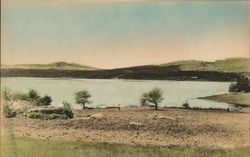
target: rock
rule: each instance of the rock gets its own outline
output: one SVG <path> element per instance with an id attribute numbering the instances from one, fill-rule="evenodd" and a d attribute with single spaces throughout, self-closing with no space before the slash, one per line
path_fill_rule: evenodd
<path id="1" fill-rule="evenodd" d="M 156 116 L 152 119 L 163 119 L 174 120 L 176 119 L 168 116 L 159 115 L 157 116 Z"/>
<path id="2" fill-rule="evenodd" d="M 90 118 L 99 119 L 104 117 L 103 114 L 99 113 L 95 114 L 94 114 L 90 116 Z"/>
<path id="3" fill-rule="evenodd" d="M 143 124 L 138 122 L 129 122 L 129 125 L 132 126 L 143 126 Z"/>
<path id="4" fill-rule="evenodd" d="M 78 119 L 84 120 L 88 120 L 92 117 L 82 117 Z"/>

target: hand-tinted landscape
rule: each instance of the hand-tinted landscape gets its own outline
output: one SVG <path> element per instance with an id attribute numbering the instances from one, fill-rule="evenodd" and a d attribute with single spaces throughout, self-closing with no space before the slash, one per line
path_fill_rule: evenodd
<path id="1" fill-rule="evenodd" d="M 30 0 L 2 0 L 1 6 L 1 134 L 0 157 L 246 157 L 250 155 L 249 149 L 250 77 L 249 38 L 249 11 L 248 2 L 242 1 L 186 1 L 148 1 L 140 0 L 136 1 L 124 0 L 113 1 L 61 0 L 42 1 Z"/>

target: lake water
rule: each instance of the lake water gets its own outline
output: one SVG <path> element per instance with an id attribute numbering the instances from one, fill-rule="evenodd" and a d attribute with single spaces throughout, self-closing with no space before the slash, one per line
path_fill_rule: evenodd
<path id="1" fill-rule="evenodd" d="M 1 88 L 7 88 L 14 91 L 26 92 L 30 89 L 34 89 L 38 91 L 41 96 L 46 94 L 52 97 L 53 101 L 52 104 L 60 104 L 64 101 L 70 102 L 76 108 L 81 107 L 75 103 L 74 98 L 74 94 L 78 91 L 85 89 L 89 91 L 92 96 L 90 100 L 94 102 L 91 106 L 99 106 L 103 105 L 110 106 L 116 106 L 120 104 L 121 106 L 140 105 L 140 99 L 143 93 L 147 92 L 152 89 L 156 87 L 161 88 L 163 92 L 164 101 L 159 105 L 164 106 L 180 106 L 187 101 L 193 107 L 201 107 L 208 108 L 206 107 L 227 108 L 229 104 L 221 103 L 205 100 L 196 99 L 197 97 L 201 97 L 208 96 L 228 91 L 229 86 L 231 82 L 212 82 L 190 81 L 177 81 L 155 80 L 129 80 L 107 79 L 82 79 L 40 78 L 14 77 L 12 78 L 1 78 Z"/>

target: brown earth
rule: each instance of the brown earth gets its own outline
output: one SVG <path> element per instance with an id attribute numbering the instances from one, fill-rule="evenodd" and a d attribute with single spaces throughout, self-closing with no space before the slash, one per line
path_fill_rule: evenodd
<path id="1" fill-rule="evenodd" d="M 12 121 L 13 125 L 13 129 L 16 136 L 28 136 L 38 138 L 43 138 L 64 140 L 101 142 L 129 144 L 144 145 L 163 146 L 191 145 L 195 146 L 218 147 L 224 148 L 249 146 L 249 113 L 237 113 L 227 112 L 223 110 L 219 111 L 213 110 L 197 110 L 165 108 L 158 111 L 145 107 L 130 107 L 132 108 L 110 109 L 90 109 L 74 111 L 75 117 L 69 120 L 41 120 L 22 117 L 13 118 L 4 120 L 5 122 Z"/>

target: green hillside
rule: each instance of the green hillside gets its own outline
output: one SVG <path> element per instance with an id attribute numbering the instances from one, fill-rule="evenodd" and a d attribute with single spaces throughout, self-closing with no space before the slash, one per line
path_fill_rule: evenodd
<path id="1" fill-rule="evenodd" d="M 94 67 L 82 65 L 74 63 L 60 62 L 54 62 L 56 63 L 44 64 L 25 64 L 9 65 L 1 65 L 1 68 L 4 69 L 12 68 L 25 69 L 60 69 L 77 70 L 94 70 L 99 69 Z"/>
<path id="2" fill-rule="evenodd" d="M 214 62 L 199 61 L 195 60 L 179 61 L 162 64 L 159 66 L 171 66 L 175 65 L 179 66 L 181 70 L 186 71 L 191 71 L 189 70 L 196 71 L 211 71 L 228 72 L 232 72 L 241 73 L 250 72 L 250 67 L 249 69 L 250 63 L 250 59 L 246 58 L 229 58 L 227 59 L 221 60 L 217 60 Z"/>

